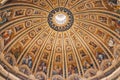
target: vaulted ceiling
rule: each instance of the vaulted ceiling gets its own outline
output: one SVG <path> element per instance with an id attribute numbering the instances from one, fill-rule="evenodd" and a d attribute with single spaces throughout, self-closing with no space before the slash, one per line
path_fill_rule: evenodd
<path id="1" fill-rule="evenodd" d="M 0 13 L 0 51 L 1 57 L 0 57 L 2 65 L 7 66 L 7 70 L 14 74 L 15 71 L 16 73 L 15 75 L 22 79 L 29 79 L 29 75 L 33 75 L 35 79 L 42 80 L 48 80 L 46 79 L 53 80 L 81 80 L 83 79 L 98 80 L 105 77 L 109 75 L 114 71 L 120 66 L 120 8 L 120 2 L 117 0 L 10 0 L 2 0 L 7 2 L 4 4 L 1 0 Z M 57 19 L 60 18 L 61 20 Z"/>

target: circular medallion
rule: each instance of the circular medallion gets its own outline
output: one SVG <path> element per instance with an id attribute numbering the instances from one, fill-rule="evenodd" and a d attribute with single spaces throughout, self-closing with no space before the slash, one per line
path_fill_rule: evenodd
<path id="1" fill-rule="evenodd" d="M 65 31 L 69 29 L 71 29 L 69 28 L 73 25 L 74 19 L 73 15 L 71 11 L 65 8 L 61 7 L 57 8 L 56 8 L 49 13 L 48 18 L 48 23 L 50 26 L 50 27 L 56 31 L 62 31 L 60 32 Z"/>

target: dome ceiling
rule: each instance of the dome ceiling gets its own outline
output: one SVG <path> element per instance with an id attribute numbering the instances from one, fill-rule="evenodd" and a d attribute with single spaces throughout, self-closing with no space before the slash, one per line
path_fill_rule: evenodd
<path id="1" fill-rule="evenodd" d="M 87 79 L 94 80 L 98 80 L 111 74 L 114 70 L 120 66 L 119 62 L 120 52 L 120 4 L 119 0 L 61 0 L 12 0 L 3 5 L 0 8 L 0 53 L 1 57 L 0 58 L 2 63 L 6 66 L 9 71 L 17 76 L 22 79 L 28 79 L 32 77 L 33 80 L 37 79 L 40 80 L 82 80 Z"/>

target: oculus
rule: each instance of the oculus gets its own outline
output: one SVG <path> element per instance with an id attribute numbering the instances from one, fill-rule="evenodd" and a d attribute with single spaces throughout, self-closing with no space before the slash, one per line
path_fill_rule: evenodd
<path id="1" fill-rule="evenodd" d="M 54 31 L 59 31 L 60 32 L 65 31 L 69 29 L 71 29 L 69 28 L 73 25 L 74 21 L 74 17 L 71 11 L 67 9 L 62 7 L 59 7 L 54 9 L 49 13 L 48 18 L 48 23 L 52 29 L 56 30 Z"/>
<path id="2" fill-rule="evenodd" d="M 66 16 L 63 14 L 59 14 L 55 16 L 55 20 L 57 24 L 61 24 L 60 25 L 65 23 L 66 21 Z"/>

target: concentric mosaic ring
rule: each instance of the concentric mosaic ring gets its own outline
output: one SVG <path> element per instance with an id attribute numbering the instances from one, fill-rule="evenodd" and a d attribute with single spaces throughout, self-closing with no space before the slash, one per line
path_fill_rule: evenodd
<path id="1" fill-rule="evenodd" d="M 48 23 L 52 29 L 54 29 L 56 31 L 65 31 L 69 29 L 71 29 L 69 28 L 73 25 L 74 21 L 74 17 L 71 11 L 67 9 L 62 7 L 57 7 L 59 8 L 56 8 L 49 13 L 48 18 Z M 58 14 L 62 14 L 66 16 L 67 18 L 65 23 L 61 24 L 56 23 L 55 18 L 56 15 L 60 15 Z"/>

